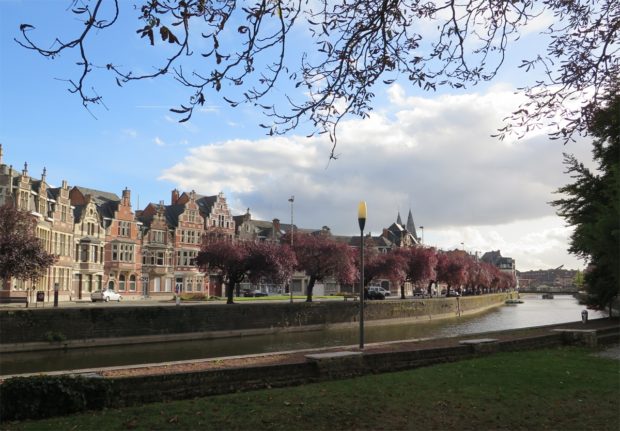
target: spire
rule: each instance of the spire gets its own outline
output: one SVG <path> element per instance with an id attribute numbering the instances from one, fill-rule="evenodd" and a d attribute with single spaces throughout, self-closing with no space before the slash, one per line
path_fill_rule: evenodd
<path id="1" fill-rule="evenodd" d="M 1 142 L 0 145 L 0 165 L 2 164 L 3 150 Z"/>
<path id="2" fill-rule="evenodd" d="M 399 211 L 398 214 L 396 222 L 397 224 L 402 225 L 402 221 L 401 216 Z"/>
<path id="3" fill-rule="evenodd" d="M 419 239 L 417 235 L 416 230 L 415 224 L 413 219 L 411 210 L 409 210 L 406 227 L 407 231 L 410 233 L 419 241 Z"/>

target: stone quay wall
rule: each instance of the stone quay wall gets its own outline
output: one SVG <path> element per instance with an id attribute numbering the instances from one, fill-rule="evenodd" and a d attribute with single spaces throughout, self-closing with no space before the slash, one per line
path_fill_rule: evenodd
<path id="1" fill-rule="evenodd" d="M 351 325 L 359 321 L 359 301 L 335 301 L 287 303 L 191 304 L 183 304 L 179 306 L 136 306 L 41 309 L 18 309 L 0 311 L 0 351 L 30 350 L 80 347 L 99 345 L 165 341 L 169 339 L 195 339 L 270 333 L 281 331 L 301 331 L 340 325 Z M 470 297 L 395 300 L 381 301 L 365 301 L 365 323 L 369 325 L 452 317 L 478 312 L 500 305 L 516 293 L 505 293 Z"/>

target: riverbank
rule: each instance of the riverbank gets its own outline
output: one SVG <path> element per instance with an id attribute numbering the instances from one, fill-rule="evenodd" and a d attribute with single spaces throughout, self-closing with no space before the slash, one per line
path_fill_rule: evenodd
<path id="1" fill-rule="evenodd" d="M 249 357 L 220 358 L 216 360 L 175 363 L 108 369 L 56 372 L 32 377 L 32 383 L 18 383 L 19 391 L 10 397 L 10 383 L 16 379 L 7 379 L 0 387 L 4 399 L 18 407 L 25 404 L 14 398 L 25 388 L 29 389 L 27 405 L 32 412 L 48 411 L 36 408 L 37 403 L 46 403 L 47 397 L 38 398 L 37 384 L 43 384 L 48 392 L 54 385 L 54 378 L 83 378 L 90 396 L 100 399 L 97 408 L 112 408 L 153 402 L 268 388 L 281 387 L 357 377 L 365 375 L 406 370 L 440 363 L 466 360 L 496 354 L 577 344 L 595 347 L 599 344 L 620 343 L 620 326 L 618 320 L 598 319 L 585 324 L 578 322 L 567 324 L 508 331 L 494 332 L 465 337 L 427 340 L 411 340 L 394 343 L 379 343 L 368 346 L 362 351 L 352 346 L 318 351 L 289 352 Z M 60 401 L 64 393 L 59 393 L 52 411 L 58 414 L 58 406 L 67 404 Z M 68 396 L 72 397 L 80 393 L 79 380 Z M 71 387 L 72 383 L 58 381 L 62 387 Z M 3 408 L 10 408 L 6 403 Z"/>
<path id="2" fill-rule="evenodd" d="M 288 388 L 271 389 L 114 409 L 36 421 L 2 423 L 2 430 L 13 431 L 74 429 L 81 430 L 186 430 L 190 429 L 213 430 L 380 430 L 447 430 L 532 429 L 572 430 L 591 429 L 616 431 L 620 426 L 620 399 L 617 384 L 618 362 L 594 357 L 589 350 L 571 348 L 500 354 L 456 363 L 443 364 L 419 369 Z"/>
<path id="3" fill-rule="evenodd" d="M 328 301 L 308 303 L 261 303 L 228 305 L 224 304 L 167 306 L 86 308 L 0 310 L 0 353 L 74 349 L 101 346 L 129 345 L 175 341 L 209 339 L 302 331 L 314 331 L 329 328 L 348 327 L 359 324 L 359 303 L 352 301 Z M 458 298 L 413 299 L 382 301 L 368 301 L 365 305 L 364 314 L 365 324 L 369 326 L 406 322 L 411 323 L 470 315 L 503 305 L 506 299 L 514 297 L 517 293 L 504 293 Z"/>

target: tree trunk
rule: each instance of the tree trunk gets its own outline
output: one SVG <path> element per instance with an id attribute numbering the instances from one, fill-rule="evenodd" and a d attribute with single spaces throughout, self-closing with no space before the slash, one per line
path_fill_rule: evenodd
<path id="1" fill-rule="evenodd" d="M 229 282 L 226 283 L 226 288 L 227 304 L 234 304 L 233 297 L 233 295 L 234 283 L 233 283 L 229 281 Z"/>
<path id="2" fill-rule="evenodd" d="M 307 286 L 307 297 L 306 302 L 312 302 L 313 289 L 316 279 L 314 276 L 311 276 L 309 280 L 309 282 Z"/>
<path id="3" fill-rule="evenodd" d="M 430 280 L 427 289 L 429 297 L 430 296 L 432 296 L 432 286 L 435 282 L 435 280 Z"/>
<path id="4" fill-rule="evenodd" d="M 403 283 L 405 282 L 401 283 L 400 287 L 401 293 L 401 299 L 405 299 L 405 283 Z"/>

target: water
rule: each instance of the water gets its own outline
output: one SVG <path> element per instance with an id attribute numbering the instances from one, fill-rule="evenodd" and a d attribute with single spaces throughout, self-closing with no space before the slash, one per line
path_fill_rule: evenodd
<path id="1" fill-rule="evenodd" d="M 286 333 L 219 339 L 77 349 L 65 351 L 34 352 L 3 354 L 0 358 L 0 375 L 60 370 L 64 370 L 174 361 L 324 347 L 354 345 L 359 344 L 359 327 L 355 325 L 350 327 L 306 332 Z M 556 295 L 554 300 L 544 300 L 539 296 L 523 296 L 524 304 L 498 307 L 483 313 L 471 316 L 403 324 L 365 327 L 365 343 L 422 338 L 444 337 L 579 321 L 584 308 L 571 296 Z M 590 310 L 588 315 L 591 319 L 606 317 L 604 313 Z"/>

